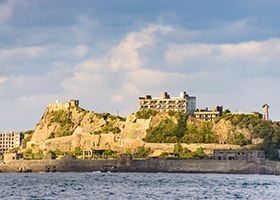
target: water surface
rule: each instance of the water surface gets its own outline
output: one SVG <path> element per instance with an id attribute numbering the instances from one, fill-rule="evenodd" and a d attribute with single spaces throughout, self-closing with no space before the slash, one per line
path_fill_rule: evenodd
<path id="1" fill-rule="evenodd" d="M 280 199 L 280 177 L 272 175 L 242 175 L 220 174 L 207 174 L 153 173 L 94 173 L 25 173 L 27 174 L 14 173 L 0 174 L 0 199 L 99 199 L 166 199 L 255 199 Z"/>

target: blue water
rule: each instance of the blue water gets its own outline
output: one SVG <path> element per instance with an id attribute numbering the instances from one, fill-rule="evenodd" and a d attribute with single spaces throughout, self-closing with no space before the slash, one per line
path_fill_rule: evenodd
<path id="1" fill-rule="evenodd" d="M 96 199 L 100 200 L 105 199 L 171 199 L 252 199 L 266 199 L 270 200 L 275 199 L 280 199 L 280 177 L 271 175 L 240 175 L 218 174 L 189 174 L 167 173 L 36 173 L 24 174 L 10 173 L 8 174 L 0 174 L 0 199 L 92 199 Z"/>

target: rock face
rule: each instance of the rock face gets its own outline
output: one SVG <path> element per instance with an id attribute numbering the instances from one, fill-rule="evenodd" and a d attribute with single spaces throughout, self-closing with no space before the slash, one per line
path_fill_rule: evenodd
<path id="1" fill-rule="evenodd" d="M 71 107 L 65 110 L 54 111 L 47 109 L 44 114 L 40 121 L 36 127 L 33 135 L 31 141 L 36 143 L 41 142 L 47 139 L 51 136 L 51 133 L 53 133 L 53 137 L 59 136 L 58 137 L 82 133 L 86 133 L 90 134 L 100 130 L 106 125 L 111 128 L 117 127 L 121 130 L 123 126 L 124 122 L 120 120 L 120 118 L 113 119 L 107 116 L 99 115 L 92 112 L 87 111 L 78 107 Z M 65 135 L 58 135 L 64 131 Z"/>
<path id="2" fill-rule="evenodd" d="M 27 147 L 35 146 L 45 151 L 59 149 L 63 151 L 73 151 L 77 146 L 85 150 L 96 149 L 110 149 L 124 153 L 128 150 L 135 152 L 139 146 L 149 147 L 156 152 L 173 151 L 174 144 L 158 143 L 146 143 L 141 140 L 146 136 L 146 130 L 152 126 L 156 126 L 164 119 L 171 119 L 174 123 L 178 123 L 176 118 L 168 115 L 168 113 L 160 113 L 147 119 L 137 119 L 135 114 L 131 114 L 125 119 L 107 114 L 100 114 L 87 111 L 79 107 L 68 107 L 70 108 L 55 111 L 50 109 L 46 110 L 36 128 L 30 142 L 28 142 Z M 187 124 L 192 124 L 198 127 L 202 126 L 206 123 L 210 123 L 212 130 L 216 136 L 219 144 L 182 144 L 183 147 L 187 147 L 189 150 L 194 151 L 199 147 L 203 147 L 206 153 L 212 153 L 214 149 L 220 148 L 221 149 L 238 149 L 242 147 L 228 144 L 228 140 L 236 133 L 242 133 L 246 138 L 250 138 L 251 134 L 250 129 L 240 129 L 233 127 L 229 121 L 222 119 L 217 123 L 201 121 L 192 117 L 188 117 Z M 253 140 L 253 142 L 259 143 L 261 140 Z"/>

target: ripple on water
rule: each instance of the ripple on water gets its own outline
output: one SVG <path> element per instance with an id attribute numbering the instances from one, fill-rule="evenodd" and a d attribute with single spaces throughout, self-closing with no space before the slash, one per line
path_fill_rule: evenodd
<path id="1" fill-rule="evenodd" d="M 241 175 L 219 174 L 197 174 L 155 173 L 97 173 L 42 173 L 20 174 L 1 174 L 0 185 L 0 199 L 102 199 L 195 199 L 279 199 L 280 193 L 278 188 L 280 188 L 280 180 L 278 176 L 258 175 Z"/>

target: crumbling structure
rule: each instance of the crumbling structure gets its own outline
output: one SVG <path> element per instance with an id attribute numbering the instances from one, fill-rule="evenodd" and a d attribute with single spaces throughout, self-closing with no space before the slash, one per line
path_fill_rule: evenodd
<path id="1" fill-rule="evenodd" d="M 6 153 L 11 149 L 15 147 L 20 147 L 23 137 L 24 137 L 22 132 L 12 132 L 8 133 L 4 132 L 5 133 L 0 133 L 0 154 Z"/>
<path id="2" fill-rule="evenodd" d="M 269 120 L 269 111 L 268 113 L 269 105 L 267 104 L 265 104 L 262 106 L 263 110 L 263 119 L 265 120 Z"/>
<path id="3" fill-rule="evenodd" d="M 70 100 L 69 102 L 65 102 L 59 103 L 58 101 L 55 103 L 49 103 L 48 106 L 49 111 L 54 111 L 68 109 L 70 107 L 78 107 L 79 105 L 79 100 Z"/>
<path id="4" fill-rule="evenodd" d="M 218 117 L 222 115 L 223 111 L 223 107 L 222 105 L 218 105 L 214 107 L 213 110 L 208 110 L 208 108 L 202 109 L 198 109 L 195 113 L 194 111 L 194 116 L 195 118 L 200 119 L 206 121 L 213 121 L 217 119 Z"/>

